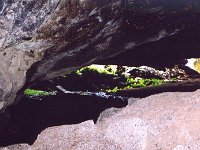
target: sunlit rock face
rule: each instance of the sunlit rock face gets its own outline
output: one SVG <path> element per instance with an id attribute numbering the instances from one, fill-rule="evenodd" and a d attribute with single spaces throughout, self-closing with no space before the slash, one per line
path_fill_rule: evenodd
<path id="1" fill-rule="evenodd" d="M 107 59 L 115 56 L 125 51 L 133 51 L 139 46 L 154 42 L 155 44 L 162 39 L 169 39 L 181 31 L 187 32 L 194 28 L 199 32 L 200 16 L 199 10 L 200 3 L 195 0 L 184 0 L 180 1 L 168 0 L 169 1 L 161 0 L 111 0 L 43 0 L 31 0 L 27 1 L 19 0 L 0 0 L 0 59 L 1 63 L 0 70 L 0 110 L 14 102 L 17 93 L 25 84 L 39 80 L 49 79 L 61 75 L 85 65 L 96 63 L 101 60 Z M 198 32 L 195 32 L 194 42 L 197 50 L 200 45 L 196 43 L 199 39 Z M 147 49 L 142 55 L 151 56 L 152 52 Z M 139 51 L 135 51 L 136 57 Z M 161 47 L 160 51 L 164 50 Z M 186 38 L 182 36 L 180 38 Z"/>
<path id="2" fill-rule="evenodd" d="M 192 69 L 199 73 L 200 73 L 200 58 L 189 58 L 191 59 L 187 59 L 187 64 L 185 65 Z"/>

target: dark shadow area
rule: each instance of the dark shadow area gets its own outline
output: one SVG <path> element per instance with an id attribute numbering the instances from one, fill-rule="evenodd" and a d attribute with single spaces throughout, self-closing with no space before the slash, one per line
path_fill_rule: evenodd
<path id="1" fill-rule="evenodd" d="M 200 32 L 200 28 L 198 27 L 194 27 L 188 29 L 182 30 L 176 34 L 172 35 L 173 36 L 166 37 L 157 41 L 139 45 L 139 46 L 135 47 L 132 49 L 126 51 L 112 58 L 98 62 L 101 64 L 125 65 L 130 66 L 134 65 L 135 66 L 148 65 L 146 66 L 153 67 L 158 69 L 162 69 L 166 67 L 171 67 L 175 65 L 173 64 L 183 64 L 187 63 L 184 59 L 192 58 L 196 58 L 200 57 L 200 43 L 199 45 L 200 34 L 197 34 Z"/>
<path id="2" fill-rule="evenodd" d="M 10 117 L 9 123 L 5 128 L 4 132 L 0 134 L 0 146 L 6 146 L 19 143 L 25 143 L 32 144 L 36 140 L 37 136 L 40 132 L 48 127 L 54 126 L 74 124 L 80 123 L 87 120 L 93 120 L 96 122 L 101 112 L 107 108 L 114 107 L 118 108 L 125 107 L 128 103 L 128 101 L 114 98 L 110 98 L 106 99 L 95 96 L 81 96 L 77 94 L 63 94 L 59 93 L 59 94 L 55 96 L 51 96 L 41 99 L 31 99 L 24 97 L 18 104 L 7 109 L 7 113 L 9 113 Z"/>

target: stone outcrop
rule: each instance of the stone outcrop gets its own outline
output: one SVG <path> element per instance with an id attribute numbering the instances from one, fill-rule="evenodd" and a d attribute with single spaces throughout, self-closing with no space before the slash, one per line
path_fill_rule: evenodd
<path id="1" fill-rule="evenodd" d="M 44 22 L 48 17 L 56 8 L 60 0 L 51 1 L 45 0 L 40 1 L 30 0 L 31 1 L 2 0 L 0 3 L 0 58 L 1 62 L 0 71 L 0 110 L 6 106 L 12 103 L 15 97 L 17 92 L 22 88 L 25 83 L 26 79 L 26 73 L 33 63 L 42 59 L 39 55 L 45 48 L 49 47 L 48 43 L 44 40 L 31 40 L 34 35 L 36 34 L 37 30 Z"/>
<path id="2" fill-rule="evenodd" d="M 41 133 L 33 145 L 29 146 L 25 144 L 12 145 L 6 148 L 2 148 L 2 150 L 16 150 L 18 149 L 23 150 L 30 149 L 28 150 L 59 149 L 71 149 L 78 150 L 76 149 L 86 150 L 91 149 L 105 150 L 109 149 L 118 150 L 122 149 L 125 150 L 129 149 L 142 150 L 160 149 L 171 150 L 190 150 L 188 149 L 197 150 L 200 146 L 200 112 L 199 108 L 200 102 L 199 95 L 200 97 L 200 89 L 194 92 L 182 93 L 177 92 L 171 93 L 164 93 L 150 96 L 140 100 L 130 99 L 130 104 L 126 107 L 117 111 L 112 108 L 103 112 L 95 125 L 92 121 L 88 121 L 74 125 L 66 125 L 48 128 Z"/>
<path id="3" fill-rule="evenodd" d="M 195 41 L 199 41 L 198 35 L 200 19 L 199 6 L 199 2 L 192 0 L 185 0 L 176 2 L 172 0 L 167 1 L 163 0 L 138 1 L 128 0 L 62 0 L 31 0 L 27 1 L 19 0 L 1 0 L 0 5 L 0 97 L 0 110 L 13 103 L 16 96 L 25 84 L 29 84 L 37 80 L 43 80 L 52 78 L 61 75 L 85 65 L 98 62 L 98 61 L 113 57 L 122 52 L 127 50 L 131 51 L 138 46 L 147 43 L 155 42 L 168 37 L 175 35 L 181 31 L 187 32 L 194 30 L 197 36 L 193 36 L 195 48 L 198 49 L 200 45 Z M 145 52 L 141 55 L 149 54 Z M 135 55 L 138 55 L 136 50 Z"/>

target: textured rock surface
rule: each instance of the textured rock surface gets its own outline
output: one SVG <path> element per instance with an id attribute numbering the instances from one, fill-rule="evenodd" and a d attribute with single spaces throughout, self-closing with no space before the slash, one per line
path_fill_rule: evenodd
<path id="1" fill-rule="evenodd" d="M 36 31 L 41 25 L 55 9 L 59 1 L 59 0 L 52 1 L 44 0 L 38 1 L 32 0 L 28 1 L 16 0 L 2 0 L 0 3 L 0 58 L 1 62 L 0 71 L 0 111 L 4 107 L 12 103 L 19 89 L 22 88 L 25 83 L 26 77 L 26 72 L 31 66 L 35 62 L 36 62 L 42 58 L 38 54 L 50 46 L 44 41 L 40 40 L 31 40 L 36 33 Z"/>
<path id="2" fill-rule="evenodd" d="M 81 66 L 96 62 L 103 59 L 108 58 L 127 50 L 132 50 L 139 45 L 159 40 L 176 34 L 183 30 L 187 32 L 189 29 L 198 28 L 200 20 L 199 17 L 199 3 L 195 0 L 171 1 L 159 0 L 142 1 L 126 0 L 115 0 L 111 1 L 107 0 L 54 0 L 31 0 L 27 1 L 17 0 L 1 0 L 0 5 L 0 96 L 0 110 L 13 102 L 17 92 L 22 88 L 27 80 L 27 83 L 37 80 L 49 79 L 75 69 Z M 196 36 L 193 41 L 200 41 Z M 194 43 L 198 49 L 199 44 Z"/>
<path id="3" fill-rule="evenodd" d="M 140 150 L 144 149 L 149 150 L 153 149 L 178 150 L 190 150 L 188 149 L 198 150 L 200 146 L 200 108 L 199 110 L 200 102 L 200 89 L 194 92 L 182 93 L 166 93 L 154 95 L 140 100 L 134 101 L 128 107 L 118 110 L 118 111 L 110 109 L 101 114 L 101 116 L 96 125 L 92 121 L 88 121 L 75 125 L 66 125 L 48 128 L 41 133 L 33 145 L 29 147 L 30 150 L 41 149 L 79 149 L 83 150 L 94 149 L 100 149 L 104 150 L 111 149 L 115 150 L 117 149 L 121 149 L 125 150 L 130 149 Z M 7 149 L 27 149 L 27 145 L 14 145 Z"/>

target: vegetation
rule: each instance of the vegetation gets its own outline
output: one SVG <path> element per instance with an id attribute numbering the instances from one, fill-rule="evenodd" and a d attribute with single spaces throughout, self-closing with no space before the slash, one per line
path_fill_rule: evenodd
<path id="1" fill-rule="evenodd" d="M 56 94 L 55 90 L 54 92 L 50 92 L 39 90 L 30 89 L 26 89 L 24 92 L 25 97 L 26 96 L 30 96 L 28 97 L 33 96 L 46 96 L 55 95 Z"/>
<path id="2" fill-rule="evenodd" d="M 141 87 L 152 86 L 156 86 L 160 85 L 164 83 L 164 80 L 152 78 L 153 79 L 138 78 L 140 77 L 135 78 L 130 75 L 126 74 L 125 73 L 128 68 L 130 68 L 131 67 L 124 66 L 106 65 L 93 65 L 85 67 L 84 67 L 79 70 L 76 71 L 76 73 L 80 76 L 84 77 L 87 81 L 87 79 L 84 75 L 89 74 L 88 78 L 89 78 L 91 82 L 95 83 L 96 82 L 95 80 L 101 81 L 95 86 L 99 86 L 101 91 L 104 91 L 114 93 L 121 89 L 127 89 Z M 124 82 L 125 84 L 121 86 L 118 85 L 118 83 L 112 81 L 115 80 L 112 78 L 116 77 L 120 78 L 120 81 L 117 82 Z M 100 84 L 105 84 L 106 77 L 107 79 L 108 77 L 110 84 L 108 83 L 102 87 Z M 103 79 L 98 77 L 102 76 L 103 74 L 105 77 Z M 110 78 L 109 79 L 109 75 L 111 75 L 114 77 Z"/>
<path id="3" fill-rule="evenodd" d="M 138 78 L 134 78 L 130 76 L 126 76 L 126 85 L 123 87 L 122 88 L 116 87 L 112 89 L 108 89 L 105 91 L 114 93 L 121 89 L 127 89 L 136 88 L 140 88 L 148 86 L 156 86 L 160 85 L 164 83 L 164 81 L 159 79 L 150 79 Z"/>
<path id="4" fill-rule="evenodd" d="M 135 67 L 120 66 L 112 65 L 90 65 L 92 66 L 87 66 L 80 69 L 74 72 L 69 73 L 65 76 L 54 79 L 54 82 L 61 86 L 67 90 L 72 91 L 89 91 L 93 92 L 98 91 L 114 93 L 118 91 L 119 90 L 123 89 L 140 88 L 148 86 L 157 86 L 167 82 L 161 79 L 151 78 L 146 78 L 146 76 L 143 76 L 143 78 L 139 77 L 138 78 L 138 74 L 134 74 L 127 73 L 129 69 L 130 70 L 134 69 Z M 30 96 L 28 97 L 37 96 L 41 97 L 44 96 L 54 95 L 57 93 L 55 92 L 49 92 L 41 90 L 35 90 L 35 89 L 39 89 L 41 88 L 33 87 L 34 89 L 26 89 L 24 92 L 25 96 Z M 45 89 L 56 89 L 53 87 L 48 87 Z M 49 84 L 44 84 L 47 85 Z"/>
<path id="5" fill-rule="evenodd" d="M 129 76 L 128 76 L 126 81 L 127 85 L 127 87 L 134 88 L 134 87 L 138 87 L 153 86 L 157 86 L 162 84 L 163 82 L 164 84 L 164 81 L 159 79 L 153 79 L 155 78 L 151 79 L 137 78 L 133 78 Z"/>

